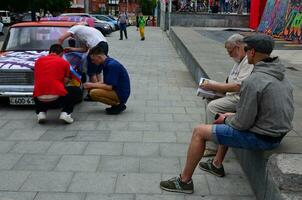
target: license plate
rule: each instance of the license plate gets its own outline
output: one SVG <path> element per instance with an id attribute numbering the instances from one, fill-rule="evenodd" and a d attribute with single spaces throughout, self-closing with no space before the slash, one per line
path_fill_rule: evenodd
<path id="1" fill-rule="evenodd" d="M 9 98 L 10 104 L 11 105 L 34 105 L 34 101 L 32 97 L 11 97 Z"/>

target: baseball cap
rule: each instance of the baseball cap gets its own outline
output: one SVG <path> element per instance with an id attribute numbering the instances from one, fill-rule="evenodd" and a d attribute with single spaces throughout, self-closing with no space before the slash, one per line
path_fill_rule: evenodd
<path id="1" fill-rule="evenodd" d="M 255 49 L 255 51 L 260 53 L 271 54 L 272 50 L 273 52 L 275 42 L 274 41 L 272 37 L 268 35 L 262 34 L 256 34 L 254 35 L 245 37 L 243 40 L 244 44 L 245 42 L 249 48 L 251 48 Z"/>

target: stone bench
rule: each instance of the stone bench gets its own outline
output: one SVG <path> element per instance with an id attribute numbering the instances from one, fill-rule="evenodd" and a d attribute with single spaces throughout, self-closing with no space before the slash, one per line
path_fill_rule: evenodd
<path id="1" fill-rule="evenodd" d="M 274 200 L 287 200 L 291 199 L 295 200 L 302 199 L 302 127 L 300 123 L 299 117 L 302 113 L 299 106 L 302 102 L 299 97 L 301 97 L 302 91 L 299 87 L 294 87 L 295 91 L 296 113 L 294 121 L 294 130 L 289 133 L 283 140 L 280 146 L 272 151 L 254 151 L 239 149 L 233 149 L 255 192 L 257 199 Z M 203 28 L 193 28 L 171 27 L 168 33 L 169 38 L 177 51 L 189 69 L 196 82 L 199 82 L 200 77 L 204 77 L 219 81 L 224 81 L 226 76 L 232 68 L 233 62 L 228 57 L 225 51 L 223 43 L 217 41 L 201 35 L 199 32 Z M 287 74 L 294 83 L 302 85 L 302 80 L 295 77 L 296 71 L 293 75 Z"/>

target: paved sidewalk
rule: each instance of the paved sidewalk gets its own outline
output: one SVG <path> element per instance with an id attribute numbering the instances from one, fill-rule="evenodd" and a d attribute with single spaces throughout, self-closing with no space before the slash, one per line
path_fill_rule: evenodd
<path id="1" fill-rule="evenodd" d="M 118 31 L 107 38 L 110 44 L 109 55 L 121 61 L 127 68 L 129 72 L 132 86 L 132 94 L 127 104 L 128 108 L 124 113 L 118 116 L 107 116 L 104 111 L 105 105 L 93 102 L 84 102 L 76 107 L 74 114 L 75 123 L 70 125 L 61 125 L 57 119 L 58 111 L 49 111 L 49 121 L 44 125 L 37 124 L 33 110 L 15 107 L 0 107 L 0 200 L 105 200 L 109 199 L 132 200 L 201 200 L 255 200 L 254 196 L 250 186 L 239 164 L 230 150 L 225 163 L 226 178 L 218 178 L 196 169 L 194 176 L 195 191 L 194 195 L 187 195 L 164 192 L 158 187 L 160 181 L 180 173 L 184 165 L 186 153 L 191 135 L 192 128 L 204 120 L 204 106 L 201 98 L 195 95 L 196 85 L 186 67 L 181 60 L 164 32 L 157 28 L 146 27 L 146 40 L 141 42 L 135 27 L 129 27 L 129 40 L 118 41 Z"/>

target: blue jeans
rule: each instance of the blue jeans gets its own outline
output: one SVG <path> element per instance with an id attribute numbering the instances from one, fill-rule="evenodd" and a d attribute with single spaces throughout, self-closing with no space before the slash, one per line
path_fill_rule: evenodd
<path id="1" fill-rule="evenodd" d="M 240 131 L 233 128 L 227 125 L 223 124 L 218 124 L 220 125 L 213 125 L 212 129 L 213 139 L 213 140 L 219 144 L 224 145 L 230 147 L 246 149 L 253 150 L 267 150 L 275 148 L 279 145 L 282 138 L 280 138 L 280 141 L 276 141 L 270 142 L 262 139 L 254 133 L 253 132 L 245 131 Z"/>
<path id="2" fill-rule="evenodd" d="M 120 25 L 120 39 L 123 39 L 123 31 L 126 39 L 127 39 L 127 24 L 125 23 L 120 23 L 119 27 Z"/>

